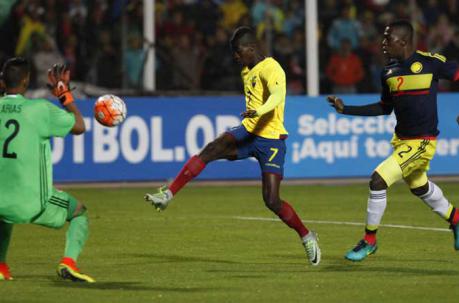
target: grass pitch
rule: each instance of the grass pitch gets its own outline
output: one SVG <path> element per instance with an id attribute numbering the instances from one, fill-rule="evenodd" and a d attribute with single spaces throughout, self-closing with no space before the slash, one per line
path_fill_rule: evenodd
<path id="1" fill-rule="evenodd" d="M 379 234 L 379 251 L 360 264 L 344 260 L 343 256 L 362 236 L 364 226 L 325 223 L 319 221 L 363 223 L 366 211 L 367 188 L 365 184 L 348 186 L 283 186 L 281 196 L 292 204 L 309 228 L 318 232 L 322 251 L 322 263 L 317 267 L 309 266 L 296 233 L 279 222 L 269 220 L 277 218 L 265 208 L 261 200 L 260 186 L 188 187 L 180 193 L 165 212 L 159 213 L 142 199 L 147 189 L 137 188 L 121 189 L 73 189 L 67 190 L 88 206 L 90 221 L 90 237 L 79 261 L 82 271 L 92 275 L 98 282 L 92 285 L 59 281 L 55 275 L 55 269 L 63 251 L 65 228 L 58 231 L 30 225 L 15 226 L 9 254 L 9 262 L 15 281 L 0 283 L 0 302 L 268 302 L 457 302 L 459 294 L 459 252 L 454 251 L 452 232 L 446 232 L 447 224 L 412 195 L 404 185 L 397 185 L 389 190 L 389 199 L 383 223 L 434 228 L 423 230 L 393 227 L 381 227 Z M 453 183 L 439 184 L 449 199 L 459 206 L 459 187 Z"/>

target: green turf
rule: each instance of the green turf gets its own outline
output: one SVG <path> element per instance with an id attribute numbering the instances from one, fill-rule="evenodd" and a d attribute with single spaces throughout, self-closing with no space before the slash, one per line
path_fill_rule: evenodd
<path id="1" fill-rule="evenodd" d="M 96 278 L 98 283 L 91 285 L 59 281 L 55 276 L 54 270 L 63 250 L 65 229 L 57 231 L 29 225 L 15 226 L 8 261 L 16 281 L 0 283 L 0 302 L 258 302 L 457 302 L 459 294 L 459 252 L 454 252 L 451 232 L 403 229 L 386 227 L 380 230 L 378 252 L 361 263 L 350 263 L 342 257 L 362 236 L 363 226 L 357 226 L 311 223 L 306 224 L 319 233 L 323 257 L 321 265 L 313 268 L 307 264 L 303 249 L 295 233 L 279 222 L 239 220 L 235 216 L 275 218 L 262 204 L 259 187 L 190 187 L 183 190 L 164 213 L 159 213 L 141 199 L 146 189 L 74 189 L 68 190 L 88 206 L 91 232 L 88 242 L 79 262 L 81 269 Z M 366 209 L 367 187 L 363 184 L 350 186 L 283 186 L 282 196 L 293 205 L 304 220 L 364 222 Z M 409 193 L 408 189 L 402 185 L 397 185 L 389 191 L 389 201 L 383 223 L 444 228 L 448 225 Z M 451 201 L 459 201 L 459 188 L 455 183 L 440 184 Z"/>

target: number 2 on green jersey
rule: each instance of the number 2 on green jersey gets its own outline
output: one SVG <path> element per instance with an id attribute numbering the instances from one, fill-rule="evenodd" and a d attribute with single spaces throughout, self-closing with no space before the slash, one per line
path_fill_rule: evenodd
<path id="1" fill-rule="evenodd" d="M 17 159 L 17 154 L 14 152 L 10 152 L 8 151 L 8 147 L 12 140 L 16 137 L 19 132 L 20 128 L 18 121 L 14 119 L 11 119 L 6 122 L 4 126 L 8 129 L 12 128 L 13 130 L 10 134 L 6 139 L 3 145 L 3 149 L 2 156 L 5 158 Z"/>

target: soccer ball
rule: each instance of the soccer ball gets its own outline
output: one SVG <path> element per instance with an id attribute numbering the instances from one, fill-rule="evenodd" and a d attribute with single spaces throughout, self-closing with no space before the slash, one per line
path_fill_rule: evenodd
<path id="1" fill-rule="evenodd" d="M 127 113 L 127 109 L 125 104 L 123 100 L 117 96 L 108 94 L 99 97 L 96 101 L 94 105 L 94 116 L 97 121 L 101 124 L 108 127 L 113 127 L 120 124 L 125 120 Z"/>

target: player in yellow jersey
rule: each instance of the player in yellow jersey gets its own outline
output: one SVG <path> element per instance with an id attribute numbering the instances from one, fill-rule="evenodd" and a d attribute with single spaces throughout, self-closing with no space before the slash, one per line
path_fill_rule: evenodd
<path id="1" fill-rule="evenodd" d="M 296 231 L 300 237 L 305 248 L 308 260 L 313 265 L 318 265 L 321 257 L 316 234 L 305 227 L 295 211 L 288 203 L 280 198 L 279 193 L 280 184 L 283 177 L 283 167 L 286 150 L 285 140 L 288 134 L 283 125 L 286 88 L 286 82 L 284 70 L 274 58 L 263 56 L 253 30 L 247 27 L 241 27 L 236 29 L 230 41 L 233 57 L 243 68 L 241 73 L 244 86 L 244 91 L 246 102 L 246 111 L 241 114 L 243 118 L 242 124 L 224 133 L 208 145 L 197 155 L 188 160 L 182 169 L 170 185 L 161 187 L 156 194 L 145 194 L 145 199 L 153 204 L 156 209 L 164 210 L 179 190 L 202 171 L 208 163 L 220 159 L 236 160 L 253 157 L 258 160 L 262 173 L 263 200 L 268 208 L 272 211 L 287 225 Z"/>

